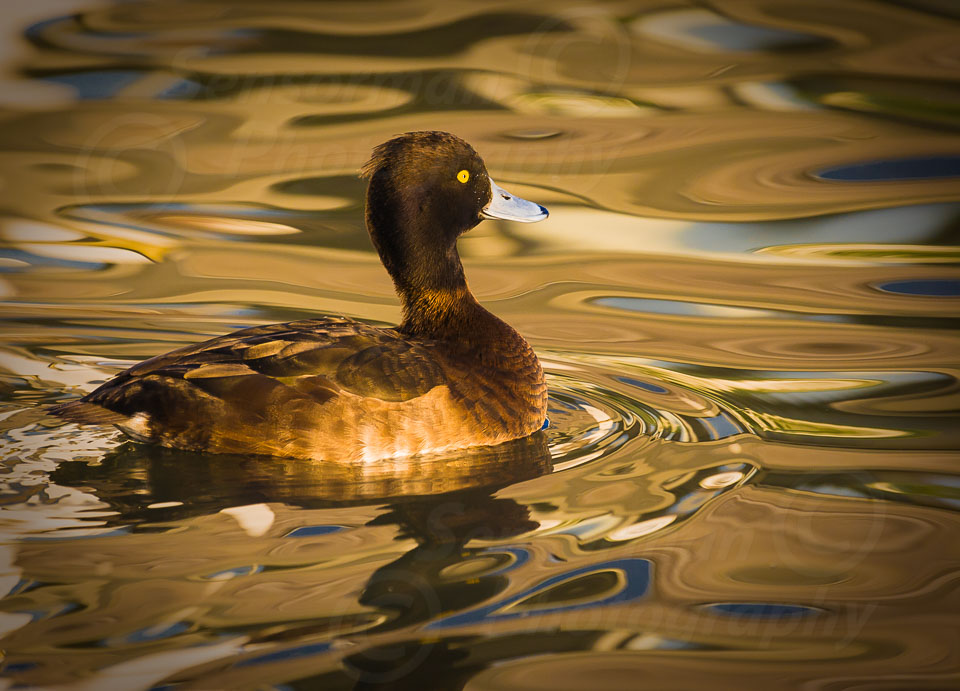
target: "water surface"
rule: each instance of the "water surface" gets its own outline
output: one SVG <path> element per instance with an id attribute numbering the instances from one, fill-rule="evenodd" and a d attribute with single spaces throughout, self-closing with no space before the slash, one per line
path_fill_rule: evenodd
<path id="1" fill-rule="evenodd" d="M 0 474 L 0 644 L 7 687 L 91 689 L 634 689 L 740 688 L 746 676 L 762 688 L 948 688 L 960 684 L 957 424 L 960 189 L 960 33 L 955 6 L 940 2 L 550 3 L 360 3 L 50 0 L 4 6 L 0 210 Z M 363 227 L 361 166 L 375 143 L 413 129 L 448 129 L 473 143 L 500 184 L 551 209 L 548 222 L 527 226 L 488 220 L 459 242 L 471 287 L 489 309 L 518 328 L 542 355 L 551 390 L 549 427 L 526 441 L 440 458 L 351 468 L 286 460 L 188 454 L 137 445 L 106 429 L 81 428 L 44 417 L 43 407 L 75 397 L 143 358 L 242 327 L 327 313 L 393 325 L 400 310 Z"/>

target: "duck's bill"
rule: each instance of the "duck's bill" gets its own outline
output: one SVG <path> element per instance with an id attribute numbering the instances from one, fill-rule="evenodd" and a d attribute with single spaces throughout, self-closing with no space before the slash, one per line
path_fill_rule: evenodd
<path id="1" fill-rule="evenodd" d="M 491 190 L 491 201 L 482 209 L 481 214 L 483 218 L 508 220 L 529 223 L 545 220 L 549 214 L 548 210 L 544 207 L 511 194 L 490 180 Z"/>

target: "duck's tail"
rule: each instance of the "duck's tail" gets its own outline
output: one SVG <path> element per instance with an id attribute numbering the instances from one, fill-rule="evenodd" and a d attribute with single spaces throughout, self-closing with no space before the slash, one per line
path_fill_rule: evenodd
<path id="1" fill-rule="evenodd" d="M 47 408 L 45 412 L 50 415 L 56 416 L 68 421 L 83 424 L 115 424 L 122 423 L 128 420 L 128 416 L 108 409 L 96 404 L 79 399 Z"/>

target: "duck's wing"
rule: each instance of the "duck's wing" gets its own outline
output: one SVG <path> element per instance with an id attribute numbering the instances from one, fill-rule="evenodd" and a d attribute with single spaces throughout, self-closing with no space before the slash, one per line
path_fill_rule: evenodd
<path id="1" fill-rule="evenodd" d="M 379 328 L 342 318 L 325 318 L 250 328 L 154 357 L 128 369 L 81 399 L 50 409 L 52 413 L 77 422 L 124 425 L 140 413 L 166 426 L 191 415 L 240 415 L 264 418 L 284 406 L 320 405 L 344 392 L 389 401 L 402 401 L 421 396 L 444 382 L 444 374 L 430 344 L 410 341 L 394 330 Z"/>

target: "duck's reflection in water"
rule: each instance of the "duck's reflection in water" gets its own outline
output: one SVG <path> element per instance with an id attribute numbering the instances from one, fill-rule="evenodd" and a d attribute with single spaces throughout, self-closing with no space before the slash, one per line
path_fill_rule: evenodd
<path id="1" fill-rule="evenodd" d="M 359 596 L 359 604 L 387 614 L 387 619 L 366 631 L 371 634 L 409 628 L 439 618 L 446 612 L 463 611 L 495 598 L 509 586 L 508 576 L 487 572 L 472 579 L 467 571 L 475 560 L 484 561 L 485 548 L 468 546 L 471 542 L 509 538 L 534 530 L 539 525 L 530 519 L 528 508 L 510 499 L 492 497 L 487 489 L 465 491 L 393 505 L 388 512 L 374 519 L 370 524 L 395 524 L 401 529 L 397 539 L 412 538 L 418 545 L 394 561 L 375 570 Z M 465 651 L 452 649 L 444 642 L 418 639 L 371 647 L 344 659 L 345 671 L 363 684 L 389 682 L 397 688 L 429 688 L 429 678 L 435 678 L 440 670 L 448 670 L 468 656 Z"/>
<path id="2" fill-rule="evenodd" d="M 119 513 L 113 521 L 122 525 L 205 514 L 245 504 L 278 502 L 306 508 L 341 507 L 351 505 L 400 503 L 453 492 L 486 488 L 490 491 L 542 475 L 551 469 L 551 458 L 543 432 L 495 446 L 469 448 L 453 455 L 383 460 L 367 464 L 342 464 L 267 457 L 198 454 L 133 443 L 125 444 L 93 465 L 78 462 L 61 464 L 50 476 L 55 484 L 93 488 L 97 496 Z"/>
<path id="3" fill-rule="evenodd" d="M 78 602 L 90 577 L 88 566 L 107 562 L 118 583 L 101 583 L 100 597 L 123 587 L 124 575 L 150 570 L 168 584 L 164 612 L 195 610 L 183 623 L 184 643 L 208 627 L 244 632 L 244 642 L 229 655 L 234 674 L 287 665 L 295 658 L 331 655 L 342 659 L 335 677 L 342 683 L 345 674 L 361 688 L 369 684 L 416 688 L 430 687 L 423 675 L 460 669 L 463 655 L 446 642 L 408 634 L 452 612 L 468 611 L 496 598 L 510 585 L 500 568 L 508 553 L 488 554 L 484 542 L 509 538 L 537 529 L 526 505 L 494 495 L 499 489 L 549 472 L 552 460 L 542 432 L 527 438 L 498 446 L 467 450 L 454 457 L 417 459 L 350 467 L 279 459 L 192 455 L 155 447 L 127 444 L 95 465 L 64 463 L 53 473 L 56 484 L 90 489 L 116 512 L 105 520 L 126 531 L 104 539 L 60 542 L 19 554 L 24 575 L 45 588 L 54 549 L 64 558 L 59 587 L 76 588 Z M 129 647 L 130 632 L 140 630 L 139 608 L 156 609 L 156 601 L 124 611 L 111 606 L 112 630 L 82 614 L 71 623 L 80 628 L 62 643 L 97 640 L 97 647 L 115 663 L 117 653 Z M 355 561 L 352 583 L 329 583 L 325 560 Z M 234 516 L 248 535 L 230 548 L 221 513 Z M 104 663 L 94 649 L 85 662 L 75 657 L 69 674 L 90 674 Z M 201 579 L 225 587 L 211 600 L 191 591 L 185 582 Z M 324 543 L 325 538 L 352 540 L 361 547 L 359 556 Z M 290 551 L 312 548 L 312 563 L 296 563 Z M 269 526 L 255 524 L 256 506 L 271 517 Z M 261 594 L 247 591 L 244 581 L 260 581 Z M 99 608 L 93 600 L 81 606 L 91 616 Z M 176 634 L 162 642 L 165 649 L 177 648 Z M 217 603 L 228 590 L 236 605 Z M 290 598 L 305 603 L 305 609 L 290 608 Z M 75 544 L 84 554 L 62 554 Z M 178 540 L 166 540 L 166 533 L 179 533 Z M 167 562 L 158 574 L 155 559 Z M 191 534 L 196 555 L 188 554 Z"/>

